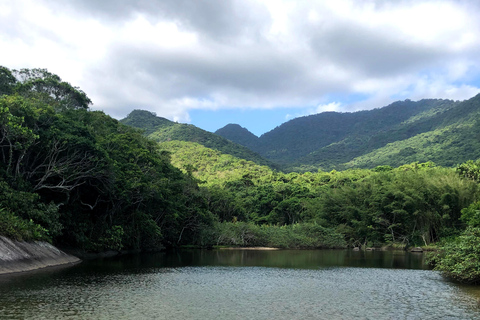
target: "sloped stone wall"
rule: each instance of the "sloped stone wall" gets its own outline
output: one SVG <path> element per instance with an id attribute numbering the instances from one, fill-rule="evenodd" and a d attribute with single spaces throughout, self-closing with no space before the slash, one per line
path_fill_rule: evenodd
<path id="1" fill-rule="evenodd" d="M 0 274 L 28 271 L 47 267 L 80 262 L 79 258 L 69 255 L 50 244 L 46 242 L 37 241 L 33 242 L 28 242 L 12 240 L 6 237 L 0 236 Z"/>

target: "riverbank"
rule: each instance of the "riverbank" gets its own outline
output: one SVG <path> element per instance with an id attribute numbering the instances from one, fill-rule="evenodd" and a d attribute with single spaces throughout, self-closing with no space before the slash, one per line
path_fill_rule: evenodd
<path id="1" fill-rule="evenodd" d="M 81 259 L 66 253 L 46 242 L 40 241 L 27 242 L 23 241 L 12 240 L 6 237 L 0 236 L 0 274 L 6 274 L 30 271 L 44 268 L 68 264 L 73 264 L 81 262 Z"/>
<path id="2" fill-rule="evenodd" d="M 260 250 L 267 251 L 271 250 L 271 251 L 275 250 L 279 250 L 282 248 L 270 247 L 220 247 L 216 249 L 225 250 Z"/>

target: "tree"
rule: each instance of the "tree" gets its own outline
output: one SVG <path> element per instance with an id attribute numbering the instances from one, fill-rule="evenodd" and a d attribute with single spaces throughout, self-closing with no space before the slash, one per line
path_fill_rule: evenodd
<path id="1" fill-rule="evenodd" d="M 461 219 L 467 226 L 466 230 L 462 232 L 459 236 L 449 239 L 440 247 L 438 251 L 430 256 L 429 262 L 435 269 L 440 271 L 446 276 L 461 282 L 476 284 L 480 284 L 480 200 L 469 205 L 468 207 L 461 210 Z M 462 176 L 477 182 L 479 181 L 479 160 L 475 161 L 469 161 L 457 167 L 457 173 Z"/>
<path id="2" fill-rule="evenodd" d="M 13 93 L 15 84 L 18 82 L 12 73 L 8 68 L 1 66 L 0 67 L 0 96 L 3 95 L 8 95 Z"/>
<path id="3" fill-rule="evenodd" d="M 25 97 L 34 97 L 42 100 L 47 104 L 51 105 L 58 111 L 62 111 L 68 109 L 87 109 L 92 102 L 84 92 L 77 87 L 74 87 L 67 82 L 63 81 L 59 76 L 51 73 L 44 69 L 22 69 L 20 70 L 12 70 L 11 74 L 17 79 L 13 91 Z"/>
<path id="4" fill-rule="evenodd" d="M 434 266 L 434 270 L 440 271 L 446 276 L 461 282 L 476 284 L 480 284 L 480 228 L 469 226 L 462 234 L 454 239 L 447 242 L 441 247 L 439 251 L 430 256 L 429 263 Z"/>
<path id="5" fill-rule="evenodd" d="M 473 180 L 477 182 L 480 182 L 480 160 L 472 161 L 474 160 L 470 160 L 458 166 L 456 169 L 458 173 L 466 178 Z"/>
<path id="6" fill-rule="evenodd" d="M 5 165 L 4 169 L 6 174 L 15 178 L 20 175 L 21 167 L 23 160 L 29 149 L 38 137 L 26 124 L 23 116 L 16 114 L 16 110 L 27 109 L 30 107 L 25 99 L 17 96 L 5 96 L 0 96 L 0 150 L 3 162 Z"/>

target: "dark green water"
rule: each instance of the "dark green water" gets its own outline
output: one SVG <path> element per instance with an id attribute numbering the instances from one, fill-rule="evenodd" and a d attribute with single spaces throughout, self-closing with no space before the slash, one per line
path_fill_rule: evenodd
<path id="1" fill-rule="evenodd" d="M 399 252 L 360 252 L 336 250 L 312 251 L 293 251 L 192 250 L 179 252 L 146 254 L 85 262 L 73 267 L 52 269 L 19 275 L 0 277 L 0 319 L 249 319 L 480 319 L 479 305 L 480 291 L 477 287 L 462 286 L 445 280 L 436 272 L 428 270 L 424 263 L 424 255 Z"/>

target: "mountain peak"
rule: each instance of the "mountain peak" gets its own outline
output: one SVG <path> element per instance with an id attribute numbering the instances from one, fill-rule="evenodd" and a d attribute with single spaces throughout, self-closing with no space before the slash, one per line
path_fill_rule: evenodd
<path id="1" fill-rule="evenodd" d="M 165 118 L 159 117 L 153 112 L 148 111 L 144 110 L 135 109 L 125 118 L 119 121 L 124 124 L 145 130 L 145 132 L 147 135 L 155 131 L 161 127 L 170 126 L 175 123 Z"/>
<path id="2" fill-rule="evenodd" d="M 251 149 L 255 147 L 258 141 L 258 137 L 252 133 L 247 129 L 237 124 L 228 124 L 222 128 L 215 131 L 215 135 L 216 134 L 222 137 L 240 144 L 247 147 Z"/>
<path id="3" fill-rule="evenodd" d="M 119 120 L 124 124 L 145 130 L 145 135 L 154 140 L 160 143 L 170 141 L 184 141 L 197 143 L 207 147 L 238 158 L 252 161 L 258 164 L 277 168 L 274 164 L 262 158 L 256 153 L 244 146 L 233 142 L 223 137 L 199 128 L 193 125 L 177 123 L 161 117 L 158 117 L 155 113 L 143 110 L 133 110 L 125 119 Z"/>

